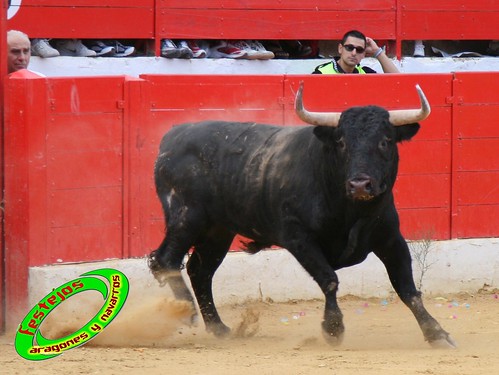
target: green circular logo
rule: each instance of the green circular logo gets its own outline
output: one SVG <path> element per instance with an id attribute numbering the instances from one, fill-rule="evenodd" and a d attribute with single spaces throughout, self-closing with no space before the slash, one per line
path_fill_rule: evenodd
<path id="1" fill-rule="evenodd" d="M 48 294 L 33 307 L 20 324 L 15 337 L 15 348 L 18 354 L 25 359 L 37 361 L 55 357 L 66 351 L 85 344 L 102 331 L 117 315 L 123 307 L 129 292 L 129 283 L 127 277 L 119 271 L 107 268 L 92 271 L 82 274 L 80 278 L 68 282 L 58 287 Z M 45 338 L 41 333 L 39 328 L 44 319 L 57 307 L 73 295 L 89 290 L 98 291 L 103 297 L 105 301 L 98 313 L 79 330 L 65 337 L 53 340 Z"/>

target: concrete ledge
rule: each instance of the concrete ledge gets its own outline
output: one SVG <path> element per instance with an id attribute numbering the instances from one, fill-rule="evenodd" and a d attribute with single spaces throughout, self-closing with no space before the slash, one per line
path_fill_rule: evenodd
<path id="1" fill-rule="evenodd" d="M 305 75 L 311 73 L 317 65 L 328 61 L 331 59 L 274 59 L 265 61 L 251 60 L 217 59 L 168 59 L 160 57 L 141 57 L 123 58 L 101 57 L 94 58 L 84 57 L 67 57 L 43 58 L 32 56 L 30 64 L 30 69 L 50 77 L 65 76 L 92 76 L 115 75 L 127 75 L 136 77 L 142 74 L 173 74 L 177 75 L 192 74 L 239 74 L 243 75 L 300 74 Z M 445 73 L 461 71 L 499 71 L 499 58 L 492 57 L 472 58 L 417 58 L 407 57 L 400 60 L 393 60 L 402 73 Z M 368 66 L 382 73 L 381 67 L 376 59 L 368 58 L 362 61 L 362 65 Z"/>
<path id="2" fill-rule="evenodd" d="M 286 250 L 267 250 L 254 255 L 242 253 L 229 253 L 214 277 L 214 296 L 218 304 L 240 303 L 249 300 L 271 299 L 275 301 L 304 300 L 324 297 L 319 288 L 293 257 Z M 428 294 L 448 294 L 462 292 L 474 293 L 486 284 L 495 287 L 499 287 L 499 238 L 458 240 L 432 242 L 427 261 L 430 266 L 423 279 L 423 291 Z M 145 258 L 139 259 L 111 260 L 100 262 L 76 264 L 65 264 L 31 268 L 29 274 L 29 301 L 32 306 L 54 288 L 90 270 L 108 267 L 119 269 L 130 279 L 130 298 L 139 300 L 148 297 L 157 297 L 172 296 L 171 290 L 167 287 L 161 288 L 148 270 Z M 340 295 L 351 294 L 363 297 L 384 297 L 393 292 L 383 265 L 375 256 L 371 255 L 362 264 L 338 271 L 340 282 Z M 416 280 L 419 276 L 418 265 L 414 263 L 414 273 Z"/>

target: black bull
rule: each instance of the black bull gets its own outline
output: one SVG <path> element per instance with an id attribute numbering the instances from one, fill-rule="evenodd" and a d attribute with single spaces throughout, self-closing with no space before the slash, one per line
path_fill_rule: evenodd
<path id="1" fill-rule="evenodd" d="M 388 111 L 377 106 L 355 107 L 340 113 L 312 113 L 303 109 L 300 86 L 296 101 L 297 114 L 305 121 L 316 126 L 282 127 L 250 123 L 214 121 L 184 124 L 173 128 L 162 139 L 155 167 L 156 190 L 164 210 L 167 233 L 159 248 L 150 254 L 149 267 L 161 285 L 168 282 L 177 298 L 194 301 L 180 274 L 181 265 L 190 248 L 195 249 L 185 266 L 207 330 L 220 337 L 231 331 L 221 320 L 213 301 L 212 277 L 226 255 L 236 234 L 250 238 L 247 250 L 253 253 L 273 245 L 287 249 L 318 284 L 325 296 L 325 309 L 322 328 L 326 340 L 331 343 L 340 343 L 344 332 L 343 317 L 337 303 L 338 278 L 335 270 L 361 263 L 371 251 L 384 263 L 392 284 L 401 299 L 413 313 L 427 341 L 431 343 L 444 343 L 454 346 L 452 338 L 427 311 L 413 281 L 410 251 L 399 229 L 399 220 L 392 193 L 398 166 L 398 142 L 411 139 L 419 129 L 418 122 L 428 116 L 430 109 L 422 91 L 418 88 L 422 107 L 417 110 Z"/>

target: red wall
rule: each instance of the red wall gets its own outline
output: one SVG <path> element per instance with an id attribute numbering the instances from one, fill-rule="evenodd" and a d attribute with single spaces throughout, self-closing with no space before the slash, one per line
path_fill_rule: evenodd
<path id="1" fill-rule="evenodd" d="M 496 0 L 443 0 L 439 1 L 389 0 L 364 0 L 349 2 L 347 7 L 343 2 L 326 0 L 244 0 L 109 0 L 104 3 L 97 0 L 81 0 L 70 5 L 64 0 L 23 0 L 19 11 L 8 23 L 8 28 L 24 30 L 33 38 L 145 39 L 150 41 L 156 55 L 159 55 L 160 40 L 164 38 L 177 39 L 214 39 L 339 40 L 348 29 L 359 29 L 377 40 L 386 40 L 395 54 L 400 58 L 403 40 L 470 40 L 477 39 L 488 40 L 499 39 L 499 11 Z"/>
<path id="2" fill-rule="evenodd" d="M 431 237 L 437 239 L 499 236 L 499 206 L 499 129 L 496 125 L 499 109 L 499 73 L 411 74 L 352 76 L 248 76 L 190 75 L 186 76 L 146 75 L 138 79 L 115 77 L 41 78 L 26 71 L 13 73 L 6 82 L 5 131 L 5 217 L 6 293 L 8 306 L 19 304 L 26 298 L 28 267 L 61 262 L 78 262 L 143 256 L 159 245 L 163 235 L 164 224 L 159 202 L 155 195 L 152 174 L 160 138 L 172 125 L 186 121 L 213 119 L 260 121 L 286 126 L 301 123 L 293 111 L 294 96 L 300 80 L 305 81 L 304 101 L 308 109 L 316 111 L 343 110 L 354 105 L 376 104 L 390 109 L 414 107 L 419 104 L 414 85 L 419 83 L 431 102 L 432 112 L 413 141 L 400 145 L 401 159 L 399 177 L 395 188 L 396 202 L 400 213 L 403 232 L 411 239 Z"/>

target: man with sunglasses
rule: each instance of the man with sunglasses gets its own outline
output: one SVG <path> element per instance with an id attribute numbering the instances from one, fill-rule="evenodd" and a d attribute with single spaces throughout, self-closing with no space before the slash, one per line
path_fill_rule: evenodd
<path id="1" fill-rule="evenodd" d="M 339 57 L 334 58 L 332 61 L 317 66 L 312 74 L 361 74 L 376 73 L 376 71 L 366 66 L 362 67 L 359 64 L 364 57 L 373 57 L 378 59 L 384 73 L 399 73 L 399 71 L 393 62 L 385 53 L 384 49 L 379 47 L 373 39 L 367 37 L 359 31 L 355 30 L 351 30 L 346 33 L 338 46 Z"/>

